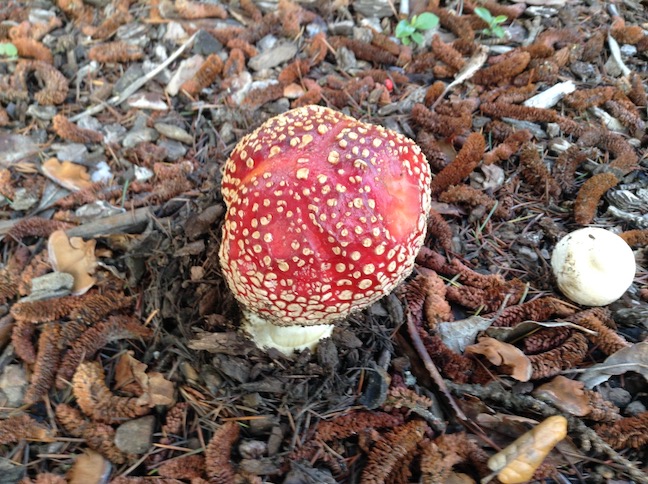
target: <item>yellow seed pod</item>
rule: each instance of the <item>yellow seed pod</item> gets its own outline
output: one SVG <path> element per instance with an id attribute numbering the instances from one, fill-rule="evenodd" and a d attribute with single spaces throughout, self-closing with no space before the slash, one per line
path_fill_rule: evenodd
<path id="1" fill-rule="evenodd" d="M 498 473 L 497 477 L 504 484 L 519 484 L 531 480 L 536 470 L 556 444 L 565 438 L 567 434 L 567 420 L 561 416 L 551 416 L 526 433 L 522 435 L 512 443 L 501 451 L 491 457 L 488 461 L 488 468 Z"/>

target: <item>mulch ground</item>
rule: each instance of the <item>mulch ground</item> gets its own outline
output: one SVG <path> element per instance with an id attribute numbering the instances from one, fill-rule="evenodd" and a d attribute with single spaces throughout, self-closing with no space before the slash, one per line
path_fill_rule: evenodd
<path id="1" fill-rule="evenodd" d="M 648 15 L 645 2 L 572 2 L 535 0 L 525 3 L 411 1 L 403 13 L 391 1 L 273 2 L 242 0 L 225 3 L 115 0 L 6 1 L 0 7 L 0 461 L 1 482 L 336 483 L 476 482 L 502 469 L 487 459 L 531 429 L 526 446 L 518 442 L 506 472 L 532 465 L 525 482 L 648 482 L 647 302 L 648 184 L 645 123 Z M 225 207 L 220 191 L 221 169 L 237 142 L 271 116 L 314 103 L 402 133 L 417 141 L 434 173 L 428 235 L 413 275 L 392 294 L 337 325 L 332 338 L 291 357 L 258 348 L 237 331 L 241 313 L 221 274 L 218 256 Z M 557 290 L 548 261 L 559 238 L 583 226 L 603 227 L 621 235 L 634 251 L 638 269 L 633 284 L 619 300 L 602 308 L 580 307 Z M 426 11 L 438 16 L 439 28 L 421 31 L 422 42 L 405 45 L 393 35 L 398 21 Z M 505 18 L 503 39 L 493 35 L 474 9 L 480 5 Z M 556 414 L 568 419 L 567 438 L 561 439 L 537 424 Z M 552 446 L 561 440 L 540 466 L 529 455 Z"/>

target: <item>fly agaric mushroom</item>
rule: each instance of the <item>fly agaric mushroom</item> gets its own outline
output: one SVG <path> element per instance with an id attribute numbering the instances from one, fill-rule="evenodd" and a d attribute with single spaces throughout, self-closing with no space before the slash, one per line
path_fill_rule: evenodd
<path id="1" fill-rule="evenodd" d="M 558 287 L 568 298 L 577 303 L 589 306 L 601 306 L 609 304 L 619 299 L 632 283 L 636 271 L 634 255 L 628 244 L 619 236 L 603 228 L 587 227 L 568 234 L 557 243 L 551 258 L 551 265 Z"/>
<path id="2" fill-rule="evenodd" d="M 243 328 L 261 348 L 273 347 L 287 354 L 306 348 L 314 348 L 320 339 L 330 336 L 335 322 L 373 303 L 391 291 L 412 272 L 415 258 L 425 238 L 427 217 L 430 209 L 430 170 L 424 155 L 413 140 L 380 126 L 367 124 L 328 108 L 312 105 L 286 112 L 271 119 L 241 140 L 225 164 L 222 191 L 227 210 L 219 256 L 224 276 L 236 299 L 240 302 L 244 318 Z"/>

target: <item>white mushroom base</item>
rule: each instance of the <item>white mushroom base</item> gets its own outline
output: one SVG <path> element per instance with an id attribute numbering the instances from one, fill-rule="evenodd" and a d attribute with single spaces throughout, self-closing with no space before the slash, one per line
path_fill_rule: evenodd
<path id="1" fill-rule="evenodd" d="M 313 351 L 317 346 L 320 340 L 331 336 L 334 328 L 334 324 L 325 324 L 305 326 L 296 325 L 290 326 L 278 326 L 268 322 L 256 315 L 248 313 L 244 315 L 244 320 L 242 324 L 242 329 L 254 342 L 258 347 L 263 349 L 274 348 L 288 356 L 293 354 L 294 351 L 301 351 L 307 348 Z"/>
<path id="2" fill-rule="evenodd" d="M 602 228 L 588 227 L 570 233 L 558 242 L 551 257 L 551 265 L 559 288 L 569 299 L 582 305 L 593 306 L 602 306 L 612 303 L 621 297 L 633 282 L 636 270 L 634 254 L 626 242 L 616 234 Z"/>

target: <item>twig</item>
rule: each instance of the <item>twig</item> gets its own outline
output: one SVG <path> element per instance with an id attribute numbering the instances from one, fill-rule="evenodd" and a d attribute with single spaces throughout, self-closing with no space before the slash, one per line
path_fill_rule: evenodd
<path id="1" fill-rule="evenodd" d="M 488 56 L 488 51 L 484 46 L 479 46 L 479 48 L 463 69 L 459 72 L 453 81 L 446 87 L 441 95 L 434 102 L 430 109 L 433 111 L 436 107 L 450 91 L 451 89 L 469 79 L 478 71 L 485 62 Z"/>
<path id="2" fill-rule="evenodd" d="M 118 96 L 115 96 L 104 103 L 93 106 L 78 114 L 69 119 L 74 122 L 84 117 L 96 114 L 102 111 L 109 106 L 119 105 L 148 82 L 154 78 L 164 69 L 185 51 L 188 46 L 192 44 L 196 34 L 193 34 L 189 39 L 164 61 L 146 75 L 138 79 L 125 88 Z"/>
<path id="3" fill-rule="evenodd" d="M 407 328 L 413 344 L 418 354 L 421 358 L 425 367 L 433 380 L 437 385 L 440 391 L 445 395 L 456 415 L 461 420 L 465 421 L 468 419 L 461 409 L 457 404 L 449 390 L 444 380 L 440 374 L 434 363 L 431 359 L 421 339 L 414 321 L 411 315 L 408 312 L 407 317 Z"/>
<path id="4" fill-rule="evenodd" d="M 548 404 L 529 395 L 514 394 L 508 391 L 501 386 L 497 385 L 458 384 L 453 382 L 448 382 L 447 387 L 455 394 L 470 394 L 483 401 L 491 400 L 509 409 L 536 413 L 546 418 L 553 415 L 563 415 L 558 410 Z M 591 443 L 596 451 L 606 454 L 609 458 L 620 466 L 624 472 L 636 482 L 642 484 L 648 484 L 648 477 L 630 461 L 622 456 L 610 446 L 592 429 L 585 425 L 581 419 L 573 416 L 567 416 L 570 429 L 580 434 L 581 438 Z"/>
<path id="5" fill-rule="evenodd" d="M 112 234 L 119 234 L 138 233 L 144 230 L 147 224 L 153 217 L 153 211 L 159 207 L 142 207 L 134 210 L 103 218 L 66 230 L 67 235 L 70 236 L 89 238 Z"/>

